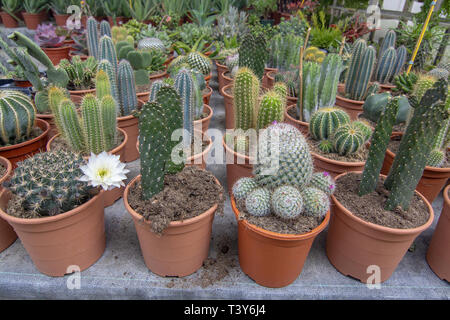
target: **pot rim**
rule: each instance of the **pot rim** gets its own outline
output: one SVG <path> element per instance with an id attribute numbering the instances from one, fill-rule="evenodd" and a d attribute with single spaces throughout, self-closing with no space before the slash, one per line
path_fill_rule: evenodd
<path id="1" fill-rule="evenodd" d="M 244 223 L 245 227 L 264 237 L 277 240 L 289 241 L 293 241 L 304 240 L 317 236 L 321 232 L 322 232 L 329 223 L 331 214 L 329 209 L 324 219 L 321 224 L 312 230 L 307 233 L 299 234 L 283 234 L 270 231 L 261 228 L 249 223 L 247 220 L 239 219 L 239 211 L 237 208 L 235 199 L 233 195 L 230 196 L 231 205 L 237 221 Z"/>
<path id="2" fill-rule="evenodd" d="M 68 90 L 69 92 L 69 94 L 74 95 L 79 95 L 92 93 L 96 92 L 96 88 L 94 87 L 93 89 L 79 90 Z"/>
<path id="3" fill-rule="evenodd" d="M 229 68 L 225 65 L 218 62 L 218 60 L 215 60 L 216 66 L 219 67 L 228 69 Z"/>
<path id="4" fill-rule="evenodd" d="M 125 207 L 128 212 L 133 218 L 143 222 L 148 225 L 150 225 L 152 221 L 144 220 L 142 215 L 136 212 L 129 204 L 128 199 L 128 195 L 131 187 L 137 182 L 141 180 L 141 176 L 140 174 L 134 178 L 128 183 L 126 187 L 123 195 L 123 199 Z M 218 208 L 218 204 L 214 204 L 211 208 L 199 215 L 195 217 L 180 221 L 171 221 L 167 228 L 175 228 L 184 227 L 198 222 L 202 220 L 207 216 L 215 213 Z M 220 185 L 219 181 L 215 178 L 217 184 Z"/>
<path id="5" fill-rule="evenodd" d="M 32 144 L 38 141 L 43 139 L 46 135 L 47 136 L 51 128 L 49 123 L 43 120 L 36 117 L 35 122 L 35 126 L 37 126 L 42 129 L 41 127 L 45 127 L 45 129 L 41 135 L 30 140 L 25 141 L 21 143 L 9 146 L 1 147 L 0 148 L 0 152 L 7 151 L 24 147 L 24 146 Z M 38 125 L 40 122 L 41 126 Z"/>
<path id="6" fill-rule="evenodd" d="M 208 89 L 208 93 L 203 94 L 202 96 L 211 96 L 213 92 L 213 89 L 208 85 L 206 85 L 206 89 Z"/>
<path id="7" fill-rule="evenodd" d="M 167 75 L 167 67 L 165 70 L 159 71 L 159 73 L 152 75 L 151 73 L 149 76 L 150 80 L 151 80 L 164 77 Z"/>
<path id="8" fill-rule="evenodd" d="M 382 83 L 379 84 L 381 88 L 385 88 L 390 89 L 397 87 L 395 85 L 387 83 L 388 84 L 380 84 Z"/>
<path id="9" fill-rule="evenodd" d="M 134 118 L 137 118 L 133 115 L 131 114 L 127 116 L 117 117 L 117 121 L 123 121 L 130 120 Z M 142 107 L 145 103 L 143 100 L 138 99 L 138 107 Z"/>
<path id="10" fill-rule="evenodd" d="M 302 125 L 309 128 L 309 124 L 308 122 L 304 122 L 293 118 L 288 114 L 288 111 L 293 108 L 296 107 L 296 104 L 291 104 L 286 107 L 284 112 L 285 116 L 285 118 L 288 118 L 289 120 Z"/>
<path id="11" fill-rule="evenodd" d="M 356 216 L 348 209 L 341 204 L 336 198 L 332 193 L 331 198 L 336 206 L 349 218 L 355 222 L 359 223 L 368 228 L 378 231 L 394 235 L 408 235 L 417 233 L 428 228 L 432 223 L 434 219 L 434 211 L 431 205 L 427 199 L 419 192 L 416 189 L 415 192 L 422 200 L 426 205 L 428 209 L 429 213 L 429 218 L 426 223 L 421 226 L 415 228 L 409 229 L 397 229 L 383 226 L 368 222 Z M 350 172 L 345 172 L 335 177 L 335 181 L 337 182 L 339 178 L 345 176 Z M 362 174 L 362 170 L 358 172 L 351 172 Z M 387 177 L 384 175 L 380 174 L 379 177 Z"/>
<path id="12" fill-rule="evenodd" d="M 86 202 L 78 206 L 71 210 L 61 214 L 52 217 L 48 217 L 29 219 L 20 218 L 14 217 L 10 215 L 5 212 L 0 207 L 0 218 L 2 218 L 8 222 L 13 224 L 28 225 L 37 225 L 55 222 L 71 217 L 84 210 L 88 206 L 92 204 L 92 202 L 96 201 L 102 197 L 103 197 L 104 190 L 102 188 L 99 193 Z M 0 192 L 0 197 L 6 192 L 11 192 L 7 189 L 5 189 Z"/>
<path id="13" fill-rule="evenodd" d="M 70 46 L 64 45 L 59 47 L 53 48 L 42 47 L 40 48 L 44 51 L 64 51 L 72 49 L 72 47 Z"/>
<path id="14" fill-rule="evenodd" d="M 224 90 L 231 88 L 233 88 L 233 83 L 229 83 L 231 84 L 228 84 L 222 87 L 221 90 L 220 89 L 222 95 L 227 97 L 228 98 L 234 98 L 234 96 L 231 92 L 231 94 L 229 94 Z M 222 74 L 224 74 L 223 72 Z"/>
<path id="15" fill-rule="evenodd" d="M 195 119 L 194 124 L 197 123 L 202 123 L 207 121 L 211 119 L 213 115 L 213 111 L 211 107 L 207 104 L 204 104 L 204 107 L 206 107 L 208 111 L 208 116 L 202 119 L 196 120 Z"/>
<path id="16" fill-rule="evenodd" d="M 225 86 L 221 89 L 225 89 L 223 88 L 226 87 L 230 85 L 232 85 L 232 84 L 234 80 L 234 79 L 227 76 L 225 74 L 230 72 L 230 70 L 227 70 L 223 71 L 221 75 L 223 79 L 224 79 L 231 82 L 231 83 L 226 86 Z"/>
<path id="17" fill-rule="evenodd" d="M 0 191 L 2 188 L 2 183 L 7 180 L 10 176 L 13 170 L 12 164 L 11 163 L 7 158 L 0 156 L 0 163 L 5 167 L 5 171 L 4 175 L 0 177 Z"/>
<path id="18" fill-rule="evenodd" d="M 205 76 L 204 75 L 204 80 L 207 81 L 211 79 L 212 77 L 212 72 L 210 72 L 209 75 Z"/>
<path id="19" fill-rule="evenodd" d="M 343 83 L 344 87 L 339 87 L 338 85 L 338 91 L 336 97 L 336 99 L 338 99 L 342 101 L 356 105 L 359 107 L 359 106 L 363 106 L 365 102 L 364 100 L 354 100 L 347 98 L 344 97 L 340 95 L 344 90 L 345 93 L 345 83 L 344 85 Z"/>
<path id="20" fill-rule="evenodd" d="M 312 151 L 311 152 L 312 156 L 324 162 L 327 162 L 335 165 L 351 167 L 355 167 L 364 166 L 366 162 L 367 161 L 359 162 L 347 162 L 335 160 L 330 159 L 322 156 Z"/>
<path id="21" fill-rule="evenodd" d="M 447 203 L 448 206 L 450 206 L 450 198 L 448 194 L 450 190 L 450 185 L 448 185 L 448 186 L 444 188 L 443 194 L 445 203 Z"/>

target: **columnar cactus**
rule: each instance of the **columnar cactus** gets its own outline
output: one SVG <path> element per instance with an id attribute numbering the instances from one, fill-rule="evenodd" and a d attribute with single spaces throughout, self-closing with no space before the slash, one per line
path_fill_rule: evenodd
<path id="1" fill-rule="evenodd" d="M 100 38 L 100 40 L 98 52 L 98 59 L 99 61 L 104 60 L 104 59 L 109 61 L 114 70 L 117 75 L 118 71 L 118 60 L 116 51 L 115 46 L 111 38 L 107 36 L 104 36 Z"/>
<path id="2" fill-rule="evenodd" d="M 99 57 L 98 53 L 99 47 L 99 44 L 98 23 L 94 17 L 89 17 L 87 20 L 87 43 L 89 55 L 92 56 L 98 60 Z"/>
<path id="3" fill-rule="evenodd" d="M 429 166 L 438 168 L 442 166 L 446 158 L 446 156 L 445 151 L 439 149 L 436 149 L 432 150 L 428 158 L 427 163 L 426 165 Z"/>
<path id="4" fill-rule="evenodd" d="M 292 186 L 287 185 L 285 186 L 281 186 L 275 189 L 271 197 L 271 201 L 273 213 L 280 218 L 286 220 L 294 219 L 298 217 L 303 211 L 303 199 L 301 194 L 299 190 Z"/>
<path id="5" fill-rule="evenodd" d="M 104 36 L 107 36 L 111 38 L 112 36 L 111 32 L 111 28 L 109 22 L 105 20 L 102 20 L 100 24 L 100 38 Z"/>
<path id="6" fill-rule="evenodd" d="M 164 86 L 164 82 L 162 80 L 158 80 L 158 81 L 153 82 L 150 89 L 150 94 L 149 101 L 154 102 L 152 101 L 156 101 L 156 95 L 161 87 Z"/>
<path id="7" fill-rule="evenodd" d="M 36 111 L 32 102 L 28 96 L 18 91 L 8 90 L 0 90 L 0 136 L 2 145 L 13 145 L 25 141 L 30 137 L 32 129 L 33 129 L 36 116 Z"/>
<path id="8" fill-rule="evenodd" d="M 251 69 L 243 67 L 239 69 L 235 78 L 233 90 L 234 100 L 235 128 L 244 130 L 245 131 L 251 128 L 254 128 L 256 122 L 255 115 L 255 111 L 257 106 L 258 100 L 260 82 Z"/>
<path id="9" fill-rule="evenodd" d="M 309 132 L 312 138 L 317 141 L 324 140 L 331 138 L 334 132 L 337 128 L 346 124 L 350 123 L 350 118 L 348 114 L 344 111 L 338 108 L 323 108 L 314 113 L 309 123 Z"/>
<path id="10" fill-rule="evenodd" d="M 389 82 L 392 82 L 394 77 L 402 72 L 404 68 L 406 62 L 407 56 L 407 51 L 406 47 L 402 45 L 398 49 L 397 47 L 396 56 L 396 60 L 395 62 L 393 74 Z"/>
<path id="11" fill-rule="evenodd" d="M 322 67 L 317 63 L 313 62 L 306 62 L 303 67 L 303 117 L 300 118 L 308 122 L 313 114 L 318 110 L 319 106 L 319 86 L 321 78 L 320 72 Z M 297 112 L 299 116 L 300 116 L 299 104 L 297 104 Z"/>
<path id="12" fill-rule="evenodd" d="M 394 75 L 395 64 L 397 57 L 397 53 L 393 46 L 385 50 L 378 63 L 377 68 L 375 72 L 375 80 L 383 84 L 388 83 Z"/>
<path id="13" fill-rule="evenodd" d="M 234 196 L 236 200 L 242 200 L 246 198 L 249 194 L 252 191 L 258 187 L 257 183 L 255 182 L 253 178 L 247 177 L 242 177 L 244 178 L 241 178 L 233 185 L 232 190 L 233 196 Z"/>
<path id="14" fill-rule="evenodd" d="M 396 39 L 396 34 L 394 30 L 389 30 L 386 34 L 381 44 L 379 51 L 379 57 L 381 57 L 385 52 L 385 51 L 391 47 L 394 47 L 395 49 Z"/>
<path id="15" fill-rule="evenodd" d="M 58 121 L 59 123 L 58 127 L 60 132 L 64 137 L 70 147 L 72 151 L 79 153 L 83 152 L 86 148 L 85 142 L 85 138 L 83 134 L 83 130 L 78 117 L 75 105 L 73 103 L 70 99 L 65 98 L 59 103 L 58 110 Z"/>
<path id="16" fill-rule="evenodd" d="M 119 91 L 117 85 L 117 76 L 113 67 L 109 61 L 105 59 L 100 61 L 98 65 L 97 70 L 98 71 L 102 70 L 103 71 L 107 74 L 109 82 L 110 88 L 111 93 L 110 93 L 117 102 L 118 107 L 119 106 L 120 100 Z M 97 87 L 97 91 L 98 93 L 98 89 Z"/>
<path id="17" fill-rule="evenodd" d="M 283 106 L 286 106 L 288 93 L 288 89 L 287 85 L 283 82 L 276 82 L 273 87 L 273 91 L 279 94 L 283 101 Z"/>
<path id="18" fill-rule="evenodd" d="M 239 49 L 239 67 L 249 67 L 261 81 L 264 73 L 265 64 L 268 58 L 268 52 L 266 40 L 262 34 L 255 36 L 250 33 L 248 33 L 243 37 L 241 45 Z"/>
<path id="19" fill-rule="evenodd" d="M 185 131 L 184 142 L 186 147 L 190 146 L 193 138 L 193 126 L 198 93 L 195 86 L 195 81 L 190 71 L 184 68 L 178 72 L 176 77 L 174 86 L 181 98 L 183 110 L 183 128 Z"/>
<path id="20" fill-rule="evenodd" d="M 354 153 L 358 151 L 364 144 L 366 140 L 364 134 L 359 127 L 354 125 L 354 123 L 350 123 L 339 127 L 334 131 L 332 139 L 334 145 L 334 149 L 338 154 L 342 156 L 346 156 Z"/>
<path id="21" fill-rule="evenodd" d="M 343 69 L 343 65 L 342 58 L 337 54 L 328 54 L 324 60 L 321 67 L 321 72 L 319 86 L 320 93 L 318 101 L 319 104 L 319 108 L 333 107 L 335 103 L 337 91 L 340 75 Z"/>
<path id="22" fill-rule="evenodd" d="M 275 91 L 269 91 L 261 97 L 261 101 L 258 109 L 257 122 L 256 129 L 258 130 L 263 129 L 269 125 L 274 121 L 282 122 L 284 119 L 284 110 L 285 106 L 283 98 Z"/>
<path id="23" fill-rule="evenodd" d="M 317 217 L 324 217 L 330 209 L 330 202 L 327 194 L 319 189 L 309 187 L 301 190 L 301 195 L 303 199 L 303 214 L 308 216 Z"/>
<path id="24" fill-rule="evenodd" d="M 128 61 L 123 60 L 119 63 L 117 76 L 118 80 L 118 86 L 120 101 L 119 100 L 120 105 L 121 115 L 123 116 L 127 116 L 131 114 L 131 112 L 135 110 L 138 104 L 136 93 L 135 80 L 133 69 Z"/>
<path id="25" fill-rule="evenodd" d="M 68 151 L 61 150 L 52 152 L 40 153 L 19 163 L 11 179 L 8 183 L 8 188 L 15 196 L 20 205 L 31 218 L 53 216 L 67 212 L 73 209 L 90 198 L 92 188 L 87 182 L 79 181 L 83 174 L 79 166 L 84 164 L 83 158 L 78 154 Z"/>
<path id="26" fill-rule="evenodd" d="M 248 196 L 246 197 L 245 202 L 246 208 L 249 213 L 254 216 L 260 217 L 269 215 L 271 212 L 271 193 L 267 188 L 259 187 L 250 192 Z"/>

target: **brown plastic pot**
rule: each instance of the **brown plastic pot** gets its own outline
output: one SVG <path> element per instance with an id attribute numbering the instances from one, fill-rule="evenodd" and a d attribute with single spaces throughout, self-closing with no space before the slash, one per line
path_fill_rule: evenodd
<path id="1" fill-rule="evenodd" d="M 54 121 L 54 117 L 53 114 L 36 114 L 36 116 L 37 118 L 45 121 L 49 124 L 50 128 L 48 135 L 48 139 L 50 139 L 56 135 L 57 133 L 58 135 L 58 130 Z"/>
<path id="2" fill-rule="evenodd" d="M 152 83 L 158 80 L 162 80 L 163 79 L 168 78 L 169 75 L 168 74 L 166 70 L 163 70 L 165 71 L 155 74 L 149 76 L 150 78 L 150 82 Z"/>
<path id="3" fill-rule="evenodd" d="M 122 197 L 125 187 L 120 188 L 115 188 L 111 190 L 105 191 L 103 196 L 105 208 L 113 204 Z M 119 155 L 122 162 L 124 157 L 125 147 L 128 141 L 128 137 L 126 132 L 118 127 L 118 131 L 122 134 L 124 138 L 121 144 L 115 148 L 108 152 L 114 155 Z M 46 147 L 47 151 L 52 151 L 52 144 L 60 135 L 58 132 L 53 138 L 49 140 Z M 89 156 L 83 158 L 86 160 L 89 160 Z"/>
<path id="4" fill-rule="evenodd" d="M 350 208 L 345 208 L 332 194 L 332 215 L 328 231 L 326 246 L 327 255 L 329 260 L 337 270 L 343 274 L 357 279 L 366 284 L 369 278 L 373 273 L 368 270 L 369 266 L 376 266 L 380 268 L 380 281 L 383 282 L 390 278 L 390 277 L 407 251 L 411 246 L 417 236 L 429 227 L 433 221 L 434 213 L 430 204 L 423 195 L 416 191 L 416 192 L 427 205 L 430 216 L 427 222 L 422 226 L 412 229 L 395 229 L 382 226 L 367 222 L 357 217 L 352 213 Z M 347 173 L 345 173 L 335 178 L 338 180 Z"/>
<path id="5" fill-rule="evenodd" d="M 275 73 L 276 71 L 277 73 L 277 68 L 270 68 L 266 67 L 264 70 L 263 78 L 262 79 L 262 83 L 261 83 L 263 88 L 267 89 L 271 89 L 273 86 L 274 81 L 272 84 L 268 77 L 268 73 L 271 72 Z"/>
<path id="6" fill-rule="evenodd" d="M 426 166 L 423 173 L 421 178 L 417 185 L 416 190 L 419 192 L 431 203 L 436 199 L 443 187 L 445 187 L 447 182 L 450 177 L 450 168 L 438 168 L 434 167 Z M 387 148 L 381 172 L 381 174 L 387 175 L 394 161 L 395 154 Z M 391 137 L 392 140 L 395 136 Z"/>
<path id="7" fill-rule="evenodd" d="M 209 86 L 210 79 L 212 78 L 212 74 L 211 72 L 208 76 L 204 76 L 206 77 L 204 78 L 207 86 Z"/>
<path id="8" fill-rule="evenodd" d="M 79 55 L 72 52 L 69 52 L 69 56 L 71 60 L 74 56 L 80 56 L 80 59 L 83 61 L 87 60 L 89 56 L 85 55 Z M 73 49 L 72 47 L 71 51 Z"/>
<path id="9" fill-rule="evenodd" d="M 9 14 L 7 12 L 1 11 L 0 14 L 1 17 L 4 25 L 7 28 L 16 28 L 19 26 L 19 22 Z M 14 14 L 17 16 L 19 13 Z"/>
<path id="10" fill-rule="evenodd" d="M 225 148 L 226 155 L 227 177 L 227 181 L 228 191 L 231 196 L 233 186 L 236 181 L 243 177 L 253 177 L 253 165 L 254 159 L 248 156 L 237 153 L 228 146 L 225 141 L 225 135 L 222 140 L 223 147 Z"/>
<path id="11" fill-rule="evenodd" d="M 359 172 L 364 170 L 365 162 L 346 162 L 334 160 L 329 159 L 313 152 L 311 152 L 314 162 L 314 167 L 319 171 L 324 171 L 329 172 L 332 177 L 336 177 L 343 173 L 352 172 Z"/>
<path id="12" fill-rule="evenodd" d="M 10 191 L 5 189 L 0 194 L 0 217 L 7 221 L 14 229 L 38 270 L 44 274 L 55 277 L 60 277 L 73 272 L 69 267 L 75 266 L 82 271 L 94 264 L 102 255 L 105 249 L 105 237 L 104 214 L 103 191 L 87 202 L 70 211 L 56 216 L 34 219 L 24 219 L 11 216 L 5 212 L 11 196 Z"/>
<path id="13" fill-rule="evenodd" d="M 26 27 L 31 30 L 36 30 L 39 24 L 46 21 L 48 17 L 47 12 L 44 10 L 36 14 L 24 12 L 23 10 L 22 14 Z"/>
<path id="14" fill-rule="evenodd" d="M 68 19 L 71 16 L 68 14 L 62 14 L 62 15 L 54 13 L 53 15 L 55 19 L 56 25 L 58 26 L 65 27 Z"/>
<path id="15" fill-rule="evenodd" d="M 218 78 L 218 85 L 219 91 L 221 94 L 221 90 L 224 85 L 223 73 L 227 71 L 229 71 L 228 70 L 227 66 L 223 65 L 216 61 L 216 65 Z"/>
<path id="16" fill-rule="evenodd" d="M 275 74 L 276 74 L 278 70 L 276 69 L 269 71 L 265 74 L 265 78 L 263 78 L 263 88 L 268 89 L 272 89 L 275 83 Z"/>
<path id="17" fill-rule="evenodd" d="M 444 202 L 442 211 L 438 223 L 436 227 L 427 252 L 426 259 L 430 267 L 437 276 L 441 279 L 450 282 L 450 252 L 449 248 L 450 240 L 450 199 L 449 197 L 450 185 L 444 189 L 443 194 Z"/>
<path id="18" fill-rule="evenodd" d="M 238 247 L 239 261 L 242 271 L 260 285 L 272 288 L 278 288 L 287 286 L 296 280 L 301 273 L 305 262 L 315 238 L 321 232 L 325 229 L 330 219 L 330 212 L 327 213 L 323 222 L 316 228 L 310 232 L 298 235 L 285 234 L 281 234 L 265 230 L 249 223 L 245 220 L 239 219 L 239 212 L 236 206 L 235 199 L 231 195 L 231 203 L 234 214 L 238 224 Z"/>
<path id="19" fill-rule="evenodd" d="M 194 129 L 199 131 L 201 130 L 205 134 L 208 129 L 213 115 L 213 111 L 212 109 L 209 105 L 205 104 L 204 105 L 204 113 L 208 114 L 207 115 L 205 118 L 198 120 L 194 121 Z"/>
<path id="20" fill-rule="evenodd" d="M 34 86 L 27 80 L 14 80 L 14 82 L 15 86 L 23 88 L 29 88 Z"/>
<path id="21" fill-rule="evenodd" d="M 50 125 L 45 121 L 40 119 L 35 119 L 35 125 L 39 127 L 43 132 L 42 134 L 35 138 L 15 145 L 7 146 L 0 148 L 0 156 L 7 158 L 10 161 L 14 168 L 16 168 L 16 163 L 43 151 L 45 151 L 46 146 L 50 129 Z"/>
<path id="22" fill-rule="evenodd" d="M 222 89 L 226 86 L 232 84 L 234 80 L 231 76 L 230 71 L 228 69 L 223 72 L 222 73 L 223 85 Z"/>
<path id="23" fill-rule="evenodd" d="M 221 94 L 224 98 L 225 114 L 225 121 L 226 129 L 234 129 L 235 125 L 234 112 L 234 97 L 232 93 L 232 91 L 233 83 L 226 85 L 222 88 L 221 93 Z"/>
<path id="24" fill-rule="evenodd" d="M 95 94 L 96 92 L 96 88 L 92 89 L 82 90 L 69 90 L 70 98 L 74 104 L 78 105 L 81 104 L 82 101 L 84 96 L 88 94 Z"/>
<path id="25" fill-rule="evenodd" d="M 392 88 L 393 89 L 397 87 L 395 85 L 387 84 L 380 84 L 380 93 L 387 92 L 392 92 Z"/>
<path id="26" fill-rule="evenodd" d="M 353 120 L 357 120 L 358 116 L 363 110 L 364 101 L 361 101 L 349 99 L 344 97 L 343 95 L 345 91 L 345 86 L 339 84 L 338 89 L 338 93 L 336 97 L 336 105 L 344 109 L 349 115 L 352 121 Z"/>
<path id="27" fill-rule="evenodd" d="M 15 242 L 17 238 L 17 234 L 15 233 L 13 229 L 4 219 L 0 218 L 0 253 L 2 252 L 10 246 Z M 11 175 L 13 170 L 12 165 L 9 160 L 3 157 L 0 157 L 0 162 L 3 166 L 5 168 L 5 172 L 1 178 L 0 176 L 0 193 L 3 189 L 2 183 L 8 180 Z"/>
<path id="28" fill-rule="evenodd" d="M 71 47 L 69 46 L 61 46 L 63 47 L 53 48 L 40 48 L 44 51 L 51 61 L 55 66 L 59 65 L 60 61 L 64 59 L 70 59 L 70 53 Z"/>
<path id="29" fill-rule="evenodd" d="M 123 162 L 128 163 L 134 161 L 139 158 L 139 154 L 136 148 L 137 139 L 139 134 L 138 123 L 138 118 L 132 115 L 120 117 L 117 118 L 118 127 L 122 129 L 126 132 L 128 138 L 127 142 L 125 146 L 124 153 L 122 159 Z M 144 101 L 138 99 L 138 108 L 141 108 L 144 103 Z"/>
<path id="30" fill-rule="evenodd" d="M 284 122 L 292 125 L 299 129 L 302 134 L 306 136 L 309 134 L 309 123 L 305 122 L 295 119 L 289 115 L 288 111 L 294 108 L 296 108 L 296 104 L 292 104 L 294 105 L 289 105 L 285 110 L 284 117 L 285 115 L 285 119 Z"/>
<path id="31" fill-rule="evenodd" d="M 204 104 L 209 105 L 210 99 L 212 95 L 213 91 L 214 90 L 210 87 L 208 86 L 205 88 L 209 91 L 206 93 L 205 93 L 202 95 Z"/>
<path id="32" fill-rule="evenodd" d="M 152 272 L 163 277 L 170 276 L 184 277 L 196 272 L 202 265 L 208 256 L 211 236 L 212 225 L 215 212 L 218 208 L 217 204 L 205 212 L 196 217 L 182 221 L 172 221 L 160 237 L 151 231 L 150 225 L 151 221 L 143 221 L 142 216 L 131 208 L 128 202 L 128 195 L 131 187 L 141 179 L 140 174 L 130 182 L 125 189 L 124 198 L 124 203 L 127 210 L 132 217 L 134 222 L 140 245 L 142 254 L 146 265 Z"/>

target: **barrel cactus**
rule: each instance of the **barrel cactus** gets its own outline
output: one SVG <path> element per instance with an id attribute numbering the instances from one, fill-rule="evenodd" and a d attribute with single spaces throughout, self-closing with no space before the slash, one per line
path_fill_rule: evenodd
<path id="1" fill-rule="evenodd" d="M 358 151 L 364 144 L 366 142 L 365 135 L 359 127 L 353 123 L 338 127 L 334 133 L 332 138 L 334 146 L 335 151 L 340 155 L 345 156 L 352 154 Z"/>
<path id="2" fill-rule="evenodd" d="M 314 113 L 309 123 L 309 132 L 312 138 L 318 141 L 327 139 L 331 138 L 334 132 L 339 127 L 346 124 L 350 123 L 350 117 L 344 110 L 337 108 L 331 107 L 333 108 L 323 108 Z"/>
<path id="3" fill-rule="evenodd" d="M 266 188 L 259 187 L 255 189 L 249 193 L 245 200 L 245 205 L 248 213 L 254 216 L 260 217 L 269 215 L 271 212 L 271 196 L 270 191 Z"/>
<path id="4" fill-rule="evenodd" d="M 321 140 L 318 145 L 318 149 L 323 153 L 326 154 L 335 152 L 334 151 L 334 146 L 332 141 L 331 140 L 325 139 L 326 140 Z"/>
<path id="5" fill-rule="evenodd" d="M 208 76 L 211 72 L 212 64 L 210 58 L 206 56 L 199 52 L 191 52 L 186 56 L 186 60 L 189 65 L 192 69 L 196 69 L 202 73 L 203 75 Z"/>
<path id="6" fill-rule="evenodd" d="M 281 186 L 275 189 L 271 197 L 271 201 L 273 213 L 280 218 L 287 220 L 294 219 L 301 215 L 303 208 L 303 199 L 299 190 L 292 186 L 287 185 L 285 186 Z"/>
<path id="7" fill-rule="evenodd" d="M 32 101 L 28 96 L 18 91 L 8 90 L 0 90 L 0 134 L 2 145 L 12 145 L 20 143 L 29 139 L 31 135 L 34 126 L 36 115 L 36 111 Z"/>

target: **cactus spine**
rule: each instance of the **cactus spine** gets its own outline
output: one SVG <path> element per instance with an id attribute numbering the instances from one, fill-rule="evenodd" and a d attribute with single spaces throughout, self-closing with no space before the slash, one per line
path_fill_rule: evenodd
<path id="1" fill-rule="evenodd" d="M 117 84 L 117 76 L 114 70 L 114 69 L 109 61 L 104 59 L 103 61 L 102 59 L 98 65 L 97 70 L 98 71 L 102 70 L 103 71 L 107 74 L 109 82 L 111 94 L 118 103 L 119 103 L 120 100 L 119 95 Z M 98 87 L 97 90 L 98 92 Z"/>
<path id="2" fill-rule="evenodd" d="M 105 150 L 105 141 L 103 135 L 103 128 L 101 122 L 100 110 L 99 106 L 99 102 L 95 96 L 91 95 L 87 95 L 83 98 L 81 106 L 82 124 L 83 130 L 85 137 L 85 141 L 87 149 L 97 154 Z"/>
<path id="3" fill-rule="evenodd" d="M 271 196 L 270 192 L 267 188 L 259 187 L 250 192 L 248 196 L 246 197 L 245 202 L 246 208 L 249 214 L 253 215 L 258 217 L 267 216 L 271 213 Z"/>
<path id="4" fill-rule="evenodd" d="M 233 90 L 234 96 L 235 128 L 238 129 L 247 130 L 254 127 L 256 123 L 255 112 L 257 106 L 260 82 L 251 69 L 243 67 L 239 69 L 234 82 L 234 86 Z"/>
<path id="5" fill-rule="evenodd" d="M 286 220 L 294 219 L 298 217 L 302 213 L 303 209 L 303 200 L 302 196 L 300 192 L 297 188 L 287 185 L 285 186 L 281 186 L 275 189 L 273 193 L 271 198 L 271 202 L 274 214 L 280 218 Z"/>
<path id="6" fill-rule="evenodd" d="M 382 42 L 381 47 L 380 45 L 379 56 L 382 57 L 386 50 L 387 50 L 391 47 L 395 47 L 396 39 L 396 34 L 394 30 L 390 30 L 386 33 L 385 37 Z"/>
<path id="7" fill-rule="evenodd" d="M 195 106 L 197 102 L 197 94 L 193 77 L 190 71 L 182 67 L 178 73 L 175 79 L 175 88 L 180 96 L 181 98 L 183 110 L 183 127 L 185 131 L 184 141 L 185 147 L 189 147 L 192 141 L 194 132 L 193 131 L 194 114 L 195 110 Z"/>
<path id="8" fill-rule="evenodd" d="M 321 73 L 319 85 L 320 94 L 319 97 L 319 108 L 332 107 L 335 105 L 337 91 L 339 80 L 340 75 L 343 69 L 343 65 L 342 58 L 337 54 L 329 54 L 325 59 L 322 64 L 321 69 Z"/>
<path id="9" fill-rule="evenodd" d="M 317 217 L 324 217 L 328 211 L 330 207 L 330 202 L 327 194 L 320 190 L 315 188 L 308 187 L 302 190 L 301 194 L 303 198 L 304 215 L 308 216 Z"/>
<path id="10" fill-rule="evenodd" d="M 377 71 L 376 69 L 375 75 L 375 79 L 382 84 L 384 84 L 390 81 L 390 80 L 394 75 L 395 61 L 396 63 L 397 55 L 396 50 L 392 47 L 391 47 L 384 51 L 384 52 L 378 64 Z"/>
<path id="11" fill-rule="evenodd" d="M 241 178 L 233 185 L 232 190 L 233 196 L 234 196 L 236 200 L 242 200 L 246 198 L 250 192 L 257 188 L 258 186 L 256 182 L 255 182 L 253 178 L 246 177 L 242 177 L 244 178 Z"/>
<path id="12" fill-rule="evenodd" d="M 114 70 L 114 73 L 117 74 L 118 72 L 118 62 L 116 50 L 113 42 L 111 38 L 107 36 L 103 36 L 100 40 L 98 56 L 98 60 L 104 60 L 104 59 L 109 61 Z"/>
<path id="13" fill-rule="evenodd" d="M 60 131 L 64 136 L 70 147 L 73 151 L 78 153 L 85 151 L 85 143 L 82 128 L 79 121 L 75 106 L 70 99 L 65 98 L 61 102 L 58 109 L 59 121 L 61 130 Z"/>
<path id="14" fill-rule="evenodd" d="M 99 44 L 98 23 L 93 17 L 89 17 L 87 20 L 87 44 L 89 55 L 95 57 L 98 61 L 99 55 L 98 56 Z"/>
<path id="15" fill-rule="evenodd" d="M 309 131 L 313 139 L 318 141 L 327 139 L 331 138 L 334 132 L 337 128 L 349 123 L 350 123 L 350 118 L 348 114 L 344 111 L 340 109 L 336 108 L 323 108 L 314 113 L 310 121 L 309 126 Z"/>
<path id="16" fill-rule="evenodd" d="M 109 22 L 105 20 L 102 20 L 100 24 L 100 37 L 105 36 L 107 36 L 111 38 L 112 36 L 111 32 L 111 28 Z"/>
<path id="17" fill-rule="evenodd" d="M 135 81 L 133 69 L 128 61 L 123 60 L 119 63 L 118 72 L 118 87 L 120 95 L 120 107 L 122 116 L 130 115 L 133 110 L 137 107 L 138 103 L 136 93 Z"/>
<path id="18" fill-rule="evenodd" d="M 303 119 L 308 122 L 311 118 L 312 114 L 318 110 L 319 91 L 320 75 L 321 66 L 314 62 L 306 62 L 304 66 L 303 73 Z M 297 104 L 297 110 L 298 114 L 300 113 L 299 104 Z"/>
<path id="19" fill-rule="evenodd" d="M 269 125 L 274 121 L 282 122 L 284 119 L 284 105 L 283 100 L 277 92 L 273 91 L 270 91 L 262 96 L 258 111 L 256 129 L 258 130 L 263 129 Z"/>

